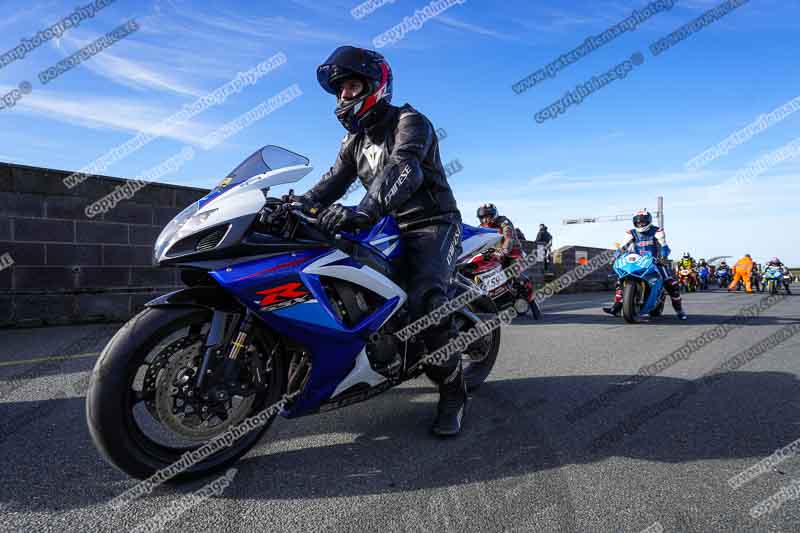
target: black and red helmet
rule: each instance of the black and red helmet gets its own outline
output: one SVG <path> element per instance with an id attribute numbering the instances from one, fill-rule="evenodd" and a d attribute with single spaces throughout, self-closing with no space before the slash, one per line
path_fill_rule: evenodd
<path id="1" fill-rule="evenodd" d="M 477 216 L 479 220 L 481 220 L 486 217 L 489 217 L 493 221 L 498 215 L 498 209 L 494 204 L 490 203 L 486 203 L 479 207 L 477 211 Z"/>
<path id="2" fill-rule="evenodd" d="M 337 97 L 336 116 L 349 133 L 357 133 L 379 121 L 385 113 L 391 100 L 393 84 L 392 72 L 388 63 L 382 55 L 371 50 L 349 46 L 343 46 L 336 49 L 324 63 L 317 68 L 317 80 L 325 91 Z M 344 79 L 356 78 L 362 81 L 366 88 L 358 97 L 346 100 L 339 97 L 338 86 Z"/>

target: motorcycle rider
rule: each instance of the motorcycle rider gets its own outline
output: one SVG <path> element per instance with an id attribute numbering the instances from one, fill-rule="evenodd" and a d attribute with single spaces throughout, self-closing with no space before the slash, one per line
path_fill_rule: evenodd
<path id="1" fill-rule="evenodd" d="M 708 281 L 711 274 L 711 270 L 709 266 L 704 258 L 700 258 L 697 263 L 698 277 L 702 285 L 702 290 L 708 290 Z M 700 275 L 703 271 L 704 268 L 707 276 L 703 279 Z"/>
<path id="2" fill-rule="evenodd" d="M 512 222 L 506 216 L 499 216 L 497 207 L 491 203 L 487 203 L 478 208 L 476 215 L 480 222 L 480 227 L 497 229 L 502 236 L 500 249 L 495 252 L 497 257 L 500 259 L 504 268 L 508 268 L 513 262 L 525 256 L 524 255 L 517 234 Z M 525 294 L 525 298 L 530 301 L 533 297 L 532 282 L 523 272 L 518 276 Z"/>
<path id="3" fill-rule="evenodd" d="M 696 270 L 695 272 L 696 263 L 694 259 L 689 252 L 685 252 L 682 257 L 682 258 L 678 264 L 678 274 L 683 269 L 689 270 L 687 285 L 693 278 L 696 282 Z M 677 279 L 680 279 L 680 274 L 679 274 Z"/>
<path id="4" fill-rule="evenodd" d="M 780 270 L 783 275 L 782 279 L 782 283 L 785 290 L 787 294 L 791 295 L 792 294 L 790 286 L 791 280 L 791 273 L 787 267 L 777 257 L 773 257 L 768 264 L 766 268 L 771 268 Z"/>
<path id="5" fill-rule="evenodd" d="M 754 262 L 753 267 L 751 274 L 751 285 L 755 290 L 759 292 L 764 292 L 760 289 L 762 289 L 761 279 L 762 277 L 761 267 L 758 263 Z"/>
<path id="6" fill-rule="evenodd" d="M 750 279 L 751 279 L 751 274 L 753 267 L 753 261 L 749 253 L 744 255 L 734 266 L 735 273 L 733 280 L 728 287 L 728 291 L 731 292 L 735 290 L 739 282 L 743 280 L 747 294 L 752 294 L 753 292 Z"/>
<path id="7" fill-rule="evenodd" d="M 792 274 L 788 266 L 784 265 L 781 262 L 782 266 L 784 275 L 783 280 L 784 287 L 788 295 L 792 295 L 791 288 L 790 288 L 793 278 Z"/>
<path id="8" fill-rule="evenodd" d="M 670 297 L 672 305 L 679 319 L 686 320 L 689 316 L 682 310 L 682 300 L 678 283 L 672 276 L 671 271 L 667 268 L 670 249 L 666 242 L 664 230 L 652 224 L 652 215 L 645 210 L 640 210 L 633 217 L 634 229 L 628 230 L 619 251 L 632 247 L 635 252 L 641 255 L 646 252 L 651 253 L 658 260 L 658 270 L 664 280 L 664 287 Z M 621 283 L 617 280 L 615 288 L 615 300 L 612 306 L 603 307 L 603 311 L 614 316 L 619 316 L 622 306 L 623 296 Z"/>
<path id="9" fill-rule="evenodd" d="M 720 271 L 727 270 L 728 272 L 728 279 L 731 279 L 730 276 L 731 269 L 725 260 L 721 260 L 719 266 L 716 270 L 715 275 L 717 278 L 718 283 L 721 289 L 722 287 L 723 289 L 722 279 L 721 281 L 721 276 L 717 276 L 717 275 Z"/>
<path id="10" fill-rule="evenodd" d="M 696 266 L 696 262 L 689 252 L 685 252 L 682 257 L 681 261 L 679 263 L 679 267 L 683 269 L 694 270 Z"/>
<path id="11" fill-rule="evenodd" d="M 328 234 L 370 227 L 383 216 L 393 214 L 400 224 L 410 224 L 400 233 L 405 252 L 401 264 L 412 321 L 427 315 L 445 303 L 456 260 L 461 252 L 461 216 L 441 162 L 435 129 L 426 117 L 408 104 L 399 107 L 391 105 L 393 78 L 388 62 L 376 51 L 342 45 L 317 70 L 317 79 L 324 90 L 336 97 L 335 115 L 347 131 L 334 164 L 311 190 L 298 199 L 309 212 L 322 208 L 319 218 L 321 228 Z M 437 415 L 431 430 L 439 436 L 454 435 L 460 432 L 468 398 L 464 378 L 460 354 L 454 354 L 449 360 L 435 364 L 426 364 L 426 375 L 440 387 Z M 451 316 L 425 330 L 422 334 L 429 354 L 445 345 L 457 332 Z M 337 202 L 358 177 L 367 192 L 355 210 L 348 209 Z"/>
<path id="12" fill-rule="evenodd" d="M 515 259 L 521 256 L 521 246 L 517 238 L 515 229 L 512 222 L 506 216 L 498 216 L 498 209 L 493 203 L 487 203 L 478 208 L 477 215 L 481 227 L 497 229 L 502 236 L 501 246 L 496 255 L 501 258 L 504 267 L 508 267 Z"/>

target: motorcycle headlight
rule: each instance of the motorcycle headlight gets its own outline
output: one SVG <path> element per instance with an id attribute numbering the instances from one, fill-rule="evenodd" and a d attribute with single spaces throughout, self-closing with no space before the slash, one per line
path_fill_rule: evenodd
<path id="1" fill-rule="evenodd" d="M 205 223 L 210 216 L 219 209 L 214 209 L 197 214 L 200 205 L 196 202 L 189 206 L 176 216 L 162 231 L 155 244 L 154 251 L 154 261 L 158 261 L 167 247 L 194 231 Z"/>

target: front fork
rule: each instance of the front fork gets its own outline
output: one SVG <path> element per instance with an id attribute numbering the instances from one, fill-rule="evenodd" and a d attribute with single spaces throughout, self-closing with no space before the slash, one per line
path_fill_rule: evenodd
<path id="1" fill-rule="evenodd" d="M 243 318 L 238 320 L 241 314 L 214 310 L 199 373 L 196 377 L 195 388 L 201 391 L 210 381 L 214 383 L 229 383 L 235 381 L 240 367 L 239 360 L 242 351 L 248 344 L 252 332 L 253 322 L 252 314 L 248 309 Z M 238 321 L 238 326 L 235 337 L 232 341 L 228 342 L 234 333 L 233 327 Z M 224 359 L 218 364 L 212 364 L 213 359 Z M 226 354 L 225 349 L 230 346 Z"/>

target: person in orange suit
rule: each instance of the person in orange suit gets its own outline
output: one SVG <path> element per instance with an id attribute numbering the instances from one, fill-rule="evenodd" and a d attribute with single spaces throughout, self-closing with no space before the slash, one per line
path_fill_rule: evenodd
<path id="1" fill-rule="evenodd" d="M 732 281 L 728 288 L 728 291 L 734 291 L 739 281 L 743 281 L 747 293 L 753 293 L 751 282 L 751 274 L 753 269 L 754 263 L 749 253 L 747 254 L 739 260 L 734 266 L 735 275 Z"/>

